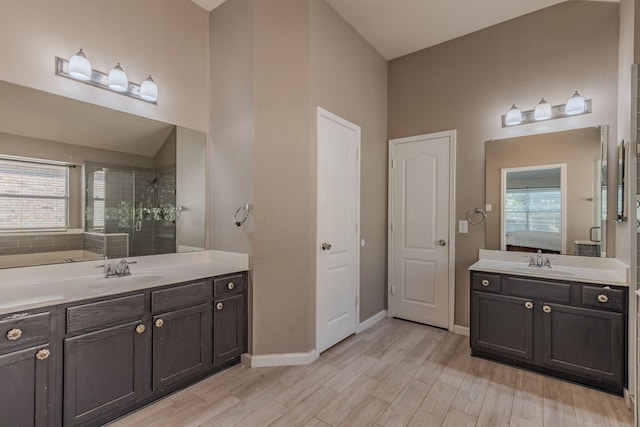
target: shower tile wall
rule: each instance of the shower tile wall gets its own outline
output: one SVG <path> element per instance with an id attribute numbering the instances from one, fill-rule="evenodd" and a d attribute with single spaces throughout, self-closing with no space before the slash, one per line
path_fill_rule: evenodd
<path id="1" fill-rule="evenodd" d="M 175 224 L 176 206 L 176 169 L 174 165 L 169 167 L 161 168 L 156 170 L 157 183 L 159 188 L 159 193 L 160 205 L 163 209 L 163 214 L 164 219 L 155 222 L 156 229 L 155 231 L 154 252 L 158 254 L 163 253 L 172 253 L 176 251 L 176 228 Z"/>
<path id="2" fill-rule="evenodd" d="M 152 170 L 136 170 L 135 179 L 135 196 L 136 220 L 140 222 L 135 226 L 133 233 L 133 239 L 130 239 L 130 252 L 136 256 L 150 255 L 154 253 L 153 247 L 154 235 L 154 221 L 143 213 L 141 213 L 141 209 L 152 207 L 155 202 L 155 195 L 153 191 L 153 186 L 151 183 L 154 178 L 154 174 Z"/>

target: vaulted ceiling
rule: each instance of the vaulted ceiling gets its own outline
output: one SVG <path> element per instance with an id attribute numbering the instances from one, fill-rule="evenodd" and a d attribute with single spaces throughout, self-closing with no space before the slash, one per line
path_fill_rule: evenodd
<path id="1" fill-rule="evenodd" d="M 389 60 L 435 45 L 555 4 L 561 3 L 567 0 L 388 0 L 327 0 L 330 5 L 347 21 L 380 53 Z M 191 0 L 207 10 L 213 10 L 226 0 Z"/>

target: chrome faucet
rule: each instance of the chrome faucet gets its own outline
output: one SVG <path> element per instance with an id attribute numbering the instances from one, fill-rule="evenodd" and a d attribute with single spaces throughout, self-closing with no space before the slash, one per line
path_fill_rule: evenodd
<path id="1" fill-rule="evenodd" d="M 106 264 L 102 264 L 97 266 L 99 268 L 105 268 L 105 278 L 120 277 L 131 275 L 129 267 L 130 264 L 136 264 L 138 261 L 127 261 L 126 259 L 122 259 L 115 267 L 110 263 Z"/>
<path id="2" fill-rule="evenodd" d="M 545 259 L 543 262 L 542 256 L 542 252 L 539 248 L 535 257 L 531 256 L 528 265 L 531 267 L 547 268 L 551 269 L 552 267 L 550 261 L 548 257 L 545 257 Z"/>

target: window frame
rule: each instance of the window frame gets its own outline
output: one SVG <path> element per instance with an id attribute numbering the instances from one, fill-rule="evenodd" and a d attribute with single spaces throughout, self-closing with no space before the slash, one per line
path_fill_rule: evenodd
<path id="1" fill-rule="evenodd" d="M 59 227 L 52 226 L 32 227 L 5 227 L 0 222 L 0 234 L 21 233 L 48 232 L 65 232 L 69 230 L 70 218 L 70 173 L 69 168 L 77 166 L 66 163 L 50 160 L 26 158 L 10 156 L 0 156 L 0 164 L 21 164 L 40 165 L 46 167 L 54 167 L 64 170 L 64 196 L 53 195 L 17 194 L 3 192 L 0 186 L 0 202 L 4 199 L 22 199 L 63 201 L 64 209 L 64 225 Z"/>

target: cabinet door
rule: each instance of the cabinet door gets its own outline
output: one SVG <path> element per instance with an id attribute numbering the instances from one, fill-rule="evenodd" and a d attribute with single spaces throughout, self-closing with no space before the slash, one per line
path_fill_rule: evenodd
<path id="1" fill-rule="evenodd" d="M 214 300 L 213 317 L 213 331 L 214 365 L 218 366 L 242 354 L 245 350 L 245 317 L 246 319 L 244 296 L 243 294 L 225 298 Z"/>
<path id="2" fill-rule="evenodd" d="M 65 340 L 64 383 L 64 425 L 73 425 L 81 423 L 108 412 L 140 398 L 144 391 L 144 360 L 143 349 L 145 329 L 141 321 L 137 321 L 66 339 Z"/>
<path id="3" fill-rule="evenodd" d="M 195 306 L 158 315 L 153 317 L 153 387 L 154 391 L 166 385 L 207 369 L 210 352 L 210 342 L 207 330 L 207 304 Z"/>
<path id="4" fill-rule="evenodd" d="M 48 344 L 14 352 L 0 356 L 0 378 L 3 385 L 0 389 L 0 424 L 8 426 L 48 426 L 49 389 L 49 374 L 50 364 Z"/>
<path id="5" fill-rule="evenodd" d="M 622 386 L 624 379 L 624 343 L 625 335 L 624 314 L 556 304 L 546 303 L 543 307 L 543 363 L 547 366 L 579 374 L 590 378 L 607 380 Z"/>
<path id="6" fill-rule="evenodd" d="M 471 347 L 483 350 L 488 350 L 496 354 L 528 361 L 533 359 L 533 302 L 529 299 L 478 292 L 472 292 L 471 346 Z"/>

